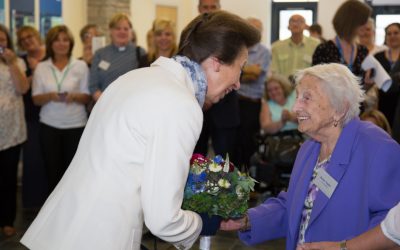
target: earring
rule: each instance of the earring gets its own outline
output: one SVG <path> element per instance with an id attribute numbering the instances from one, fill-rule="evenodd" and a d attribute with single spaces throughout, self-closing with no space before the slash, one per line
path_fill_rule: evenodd
<path id="1" fill-rule="evenodd" d="M 336 126 L 337 128 L 339 121 L 338 120 L 334 120 L 333 124 L 335 128 Z"/>

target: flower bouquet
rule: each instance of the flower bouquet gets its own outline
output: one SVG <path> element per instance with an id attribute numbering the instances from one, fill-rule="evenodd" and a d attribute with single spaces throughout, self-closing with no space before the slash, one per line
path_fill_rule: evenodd
<path id="1" fill-rule="evenodd" d="M 212 159 L 207 158 L 199 154 L 193 154 L 190 164 L 190 169 L 187 182 L 185 188 L 184 197 L 182 209 L 194 211 L 200 214 L 203 219 L 207 216 L 211 220 L 206 220 L 207 224 L 203 226 L 202 235 L 214 235 L 218 229 L 221 219 L 236 218 L 242 217 L 247 211 L 250 192 L 254 190 L 255 180 L 246 173 L 241 173 L 229 160 L 229 155 L 224 160 L 219 154 Z M 214 229 L 207 229 L 207 227 L 214 227 Z M 215 219 L 216 215 L 220 219 Z M 209 248 L 200 248 L 204 250 Z"/>

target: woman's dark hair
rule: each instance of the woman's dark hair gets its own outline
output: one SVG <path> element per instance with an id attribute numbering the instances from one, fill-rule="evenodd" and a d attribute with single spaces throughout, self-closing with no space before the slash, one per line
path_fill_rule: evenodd
<path id="1" fill-rule="evenodd" d="M 332 22 L 336 33 L 339 37 L 349 42 L 357 36 L 356 32 L 357 28 L 363 25 L 367 22 L 369 17 L 371 16 L 372 10 L 368 5 L 358 0 L 348 0 L 341 5 L 338 9 L 335 14 Z"/>
<path id="2" fill-rule="evenodd" d="M 228 65 L 232 64 L 243 47 L 250 47 L 260 41 L 260 32 L 248 22 L 236 15 L 223 11 L 218 11 L 210 13 L 205 13 L 200 15 L 190 22 L 183 31 L 180 38 L 178 53 L 176 54 L 185 56 L 198 63 L 202 63 L 206 59 L 212 55 Z"/>
<path id="3" fill-rule="evenodd" d="M 386 26 L 385 29 L 385 34 L 384 45 L 387 45 L 387 40 L 388 30 L 391 26 L 395 26 L 396 27 L 400 30 L 400 23 L 394 22 L 396 23 L 392 23 Z"/>
<path id="4" fill-rule="evenodd" d="M 322 26 L 320 24 L 314 23 L 316 24 L 312 24 L 309 28 L 310 33 L 311 32 L 315 32 L 319 34 L 320 35 L 322 35 Z"/>
<path id="5" fill-rule="evenodd" d="M 7 48 L 13 51 L 14 51 L 13 44 L 11 40 L 11 38 L 8 30 L 4 25 L 0 24 L 0 32 L 2 32 L 6 35 L 7 43 Z"/>
<path id="6" fill-rule="evenodd" d="M 396 27 L 400 30 L 400 23 L 396 22 L 394 23 L 392 23 L 386 26 L 385 29 L 385 36 L 387 36 L 388 30 L 391 26 L 395 26 Z"/>
<path id="7" fill-rule="evenodd" d="M 46 48 L 46 55 L 44 60 L 48 59 L 49 58 L 54 58 L 54 52 L 52 48 L 52 45 L 58 37 L 60 33 L 65 33 L 67 36 L 70 42 L 70 46 L 68 54 L 68 57 L 71 57 L 73 48 L 74 46 L 74 39 L 72 34 L 68 27 L 64 25 L 57 25 L 59 26 L 55 26 L 49 30 L 46 36 L 45 42 Z"/>
<path id="8" fill-rule="evenodd" d="M 96 29 L 97 31 L 98 27 L 96 24 L 86 24 L 80 31 L 80 38 L 82 42 L 84 42 L 88 32 L 91 29 Z"/>

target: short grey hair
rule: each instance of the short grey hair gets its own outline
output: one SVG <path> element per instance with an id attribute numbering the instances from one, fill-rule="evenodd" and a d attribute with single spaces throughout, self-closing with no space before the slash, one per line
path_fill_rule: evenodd
<path id="1" fill-rule="evenodd" d="M 345 113 L 343 119 L 343 125 L 347 124 L 352 119 L 360 114 L 360 106 L 364 99 L 365 95 L 360 83 L 360 78 L 355 76 L 345 65 L 334 63 L 322 64 L 297 71 L 295 75 L 295 81 L 296 85 L 306 76 L 312 76 L 320 80 L 319 83 L 323 90 L 325 91 L 332 106 L 338 113 Z"/>

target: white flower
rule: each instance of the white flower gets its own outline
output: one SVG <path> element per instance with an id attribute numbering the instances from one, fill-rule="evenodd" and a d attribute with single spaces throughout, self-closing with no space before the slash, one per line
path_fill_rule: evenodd
<path id="1" fill-rule="evenodd" d="M 208 193 L 216 195 L 219 191 L 221 189 L 217 186 L 214 186 L 210 187 L 207 191 Z"/>
<path id="2" fill-rule="evenodd" d="M 218 181 L 218 185 L 221 187 L 225 188 L 229 188 L 231 185 L 229 181 L 225 179 L 221 179 Z"/>
<path id="3" fill-rule="evenodd" d="M 226 173 L 228 173 L 230 168 L 230 165 L 229 156 L 227 153 L 226 159 L 224 165 L 223 171 Z"/>
<path id="4" fill-rule="evenodd" d="M 191 171 L 197 175 L 199 175 L 204 171 L 206 170 L 199 165 L 195 164 L 194 164 Z"/>
<path id="5" fill-rule="evenodd" d="M 213 163 L 209 165 L 209 170 L 213 172 L 219 172 L 223 169 L 222 168 L 219 164 Z"/>
<path id="6" fill-rule="evenodd" d="M 236 190 L 235 190 L 237 195 L 239 199 L 242 199 L 244 196 L 244 192 L 243 188 L 239 185 L 236 186 Z"/>

